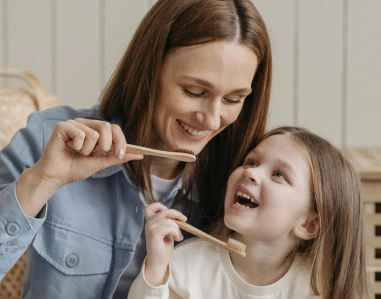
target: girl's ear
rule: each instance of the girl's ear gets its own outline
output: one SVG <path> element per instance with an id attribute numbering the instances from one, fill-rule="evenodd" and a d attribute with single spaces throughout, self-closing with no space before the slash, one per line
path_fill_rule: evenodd
<path id="1" fill-rule="evenodd" d="M 317 213 L 311 212 L 306 219 L 306 217 L 300 217 L 295 224 L 293 231 L 296 236 L 304 240 L 308 240 L 312 239 L 316 237 L 319 231 L 319 217 Z"/>

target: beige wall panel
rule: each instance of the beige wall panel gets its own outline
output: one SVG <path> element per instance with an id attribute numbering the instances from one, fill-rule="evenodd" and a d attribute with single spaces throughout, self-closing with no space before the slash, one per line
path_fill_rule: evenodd
<path id="1" fill-rule="evenodd" d="M 381 50 L 381 21 L 380 17 L 381 9 L 381 1 L 377 0 L 367 0 L 361 1 L 349 0 L 348 7 L 348 82 L 347 87 L 348 99 L 347 138 L 349 146 L 374 146 L 381 147 L 381 60 L 380 56 Z"/>
<path id="2" fill-rule="evenodd" d="M 299 0 L 299 27 L 298 72 L 298 88 L 297 92 L 298 112 L 298 125 L 306 127 L 318 134 L 326 138 L 338 146 L 342 145 L 342 99 L 343 95 L 342 91 L 343 77 L 342 55 L 343 49 L 342 45 L 343 27 L 343 0 L 336 1 L 326 0 L 317 0 L 303 1 Z"/>
<path id="3" fill-rule="evenodd" d="M 5 48 L 4 39 L 4 14 L 3 7 L 4 1 L 2 0 L 0 0 L 0 67 L 4 67 L 4 46 Z M 0 84 L 2 84 L 3 83 L 1 77 L 0 80 Z"/>
<path id="4" fill-rule="evenodd" d="M 151 6 L 151 0 L 131 0 L 129 1 L 121 0 L 113 1 L 105 1 L 105 7 L 104 22 L 105 26 L 104 33 L 104 49 L 105 53 L 104 64 L 104 82 L 108 81 L 120 59 L 121 59 L 134 33 L 140 22 Z"/>
<path id="5" fill-rule="evenodd" d="M 56 1 L 56 9 L 55 13 L 56 17 L 56 78 L 57 94 L 62 103 L 76 108 L 89 107 L 97 103 L 99 98 L 101 87 L 101 45 L 100 38 L 101 34 L 100 17 L 100 1 L 88 1 L 66 0 L 64 1 Z"/>
<path id="6" fill-rule="evenodd" d="M 3 7 L 4 9 L 4 0 L 0 0 L 0 67 L 4 67 L 6 65 L 5 62 L 5 57 L 4 53 L 5 47 L 5 39 L 4 16 L 5 18 Z M 0 77 L 0 86 L 4 86 L 6 82 L 4 79 Z"/>
<path id="7" fill-rule="evenodd" d="M 36 74 L 44 87 L 48 90 L 52 90 L 52 39 L 51 24 L 52 20 L 51 9 L 51 0 L 28 1 L 18 0 L 7 1 L 7 25 L 9 41 L 8 42 L 8 67 L 24 68 L 31 71 Z M 19 84 L 15 82 L 10 84 Z"/>
<path id="8" fill-rule="evenodd" d="M 253 2 L 262 16 L 267 26 L 272 44 L 273 58 L 273 84 L 270 105 L 268 128 L 272 128 L 275 126 L 288 124 L 289 125 L 293 124 L 293 113 L 294 109 L 293 105 L 294 93 L 293 85 L 294 79 L 294 30 L 295 0 L 286 1 L 264 0 L 253 0 Z"/>

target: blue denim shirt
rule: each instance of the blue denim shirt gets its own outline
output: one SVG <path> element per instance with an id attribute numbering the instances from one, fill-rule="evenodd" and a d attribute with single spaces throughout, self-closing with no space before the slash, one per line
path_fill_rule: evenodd
<path id="1" fill-rule="evenodd" d="M 16 182 L 23 170 L 32 166 L 39 158 L 57 123 L 61 121 L 80 117 L 85 118 L 99 119 L 98 106 L 85 110 L 76 110 L 62 106 L 31 114 L 27 127 L 17 132 L 9 144 L 0 153 L 0 277 L 1 279 L 28 247 L 28 258 L 22 298 L 52 298 L 56 299 L 65 298 L 111 298 L 119 279 L 131 260 L 144 224 L 143 205 L 139 197 L 139 191 L 130 178 L 125 165 L 114 166 L 101 171 L 87 179 L 61 187 L 51 198 L 36 218 L 26 216 L 19 205 L 15 192 Z M 187 213 L 190 203 L 189 199 L 184 198 L 177 209 Z M 175 196 L 179 190 L 178 184 L 171 192 L 171 197 L 163 203 L 168 206 L 172 205 Z M 190 223 L 197 226 L 199 219 L 194 213 L 187 219 Z"/>

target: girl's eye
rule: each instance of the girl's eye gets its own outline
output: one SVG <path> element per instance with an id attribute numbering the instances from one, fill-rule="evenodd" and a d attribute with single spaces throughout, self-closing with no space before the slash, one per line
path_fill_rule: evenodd
<path id="1" fill-rule="evenodd" d="M 274 176 L 286 181 L 287 181 L 287 179 L 285 175 L 279 171 L 276 171 L 274 174 Z"/>
<path id="2" fill-rule="evenodd" d="M 244 166 L 253 167 L 257 167 L 257 162 L 253 159 L 246 159 L 243 164 Z"/>
<path id="3" fill-rule="evenodd" d="M 205 93 L 204 91 L 199 93 L 192 92 L 186 88 L 183 88 L 183 91 L 188 95 L 192 97 L 197 97 L 195 98 L 202 97 L 206 94 Z"/>
<path id="4" fill-rule="evenodd" d="M 238 104 L 242 103 L 242 98 L 241 98 L 237 100 L 235 100 L 224 97 L 223 99 L 225 102 L 225 103 L 230 105 L 233 104 Z"/>

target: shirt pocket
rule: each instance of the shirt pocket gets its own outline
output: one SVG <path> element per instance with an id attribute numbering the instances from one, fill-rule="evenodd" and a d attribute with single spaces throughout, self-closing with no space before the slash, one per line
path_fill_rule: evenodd
<path id="1" fill-rule="evenodd" d="M 80 233 L 74 232 L 61 227 L 51 225 L 45 222 L 36 235 L 32 245 L 36 252 L 55 268 L 66 275 L 90 275 L 108 273 L 110 270 L 112 255 L 112 246 Z"/>

